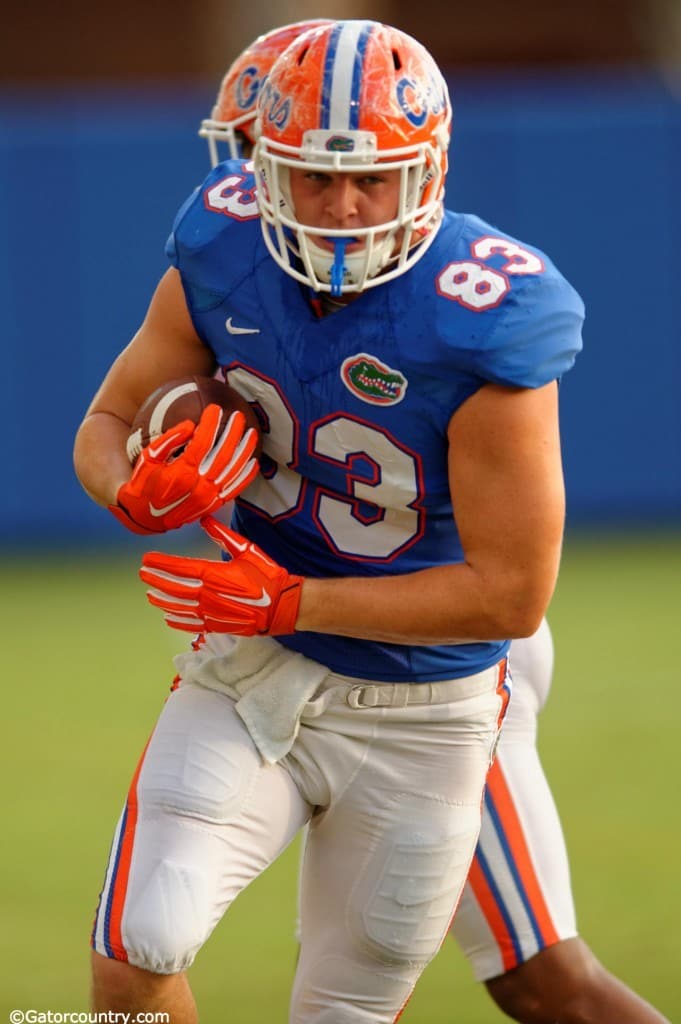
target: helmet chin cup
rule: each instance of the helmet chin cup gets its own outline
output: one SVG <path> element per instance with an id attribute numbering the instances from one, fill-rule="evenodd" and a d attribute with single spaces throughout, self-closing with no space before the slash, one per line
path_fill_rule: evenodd
<path id="1" fill-rule="evenodd" d="M 389 262 L 394 244 L 394 234 L 377 241 L 371 232 L 365 236 L 324 237 L 324 241 L 334 245 L 333 253 L 315 243 L 315 236 L 302 231 L 298 236 L 299 243 L 296 248 L 304 265 L 309 269 L 311 280 L 315 290 L 329 290 L 331 295 L 337 297 L 347 292 L 364 290 L 368 282 Z M 365 244 L 360 249 L 347 254 L 347 247 L 363 240 Z"/>

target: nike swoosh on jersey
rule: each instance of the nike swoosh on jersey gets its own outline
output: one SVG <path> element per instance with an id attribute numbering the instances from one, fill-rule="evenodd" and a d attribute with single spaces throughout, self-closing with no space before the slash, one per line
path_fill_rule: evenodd
<path id="1" fill-rule="evenodd" d="M 246 328 L 233 325 L 231 316 L 226 319 L 225 326 L 229 333 L 234 335 L 243 334 L 253 334 L 260 333 L 260 329 Z"/>
<path id="2" fill-rule="evenodd" d="M 224 597 L 230 601 L 257 607 L 268 607 L 271 603 L 271 599 L 269 593 L 263 588 L 260 598 L 255 599 L 251 599 L 243 597 L 238 597 L 232 594 L 221 594 L 220 596 Z"/>
<path id="3" fill-rule="evenodd" d="M 163 516 L 176 508 L 189 497 L 189 494 L 185 494 L 184 496 L 166 506 L 157 509 L 150 501 L 149 506 L 149 510 L 151 515 L 158 518 Z"/>

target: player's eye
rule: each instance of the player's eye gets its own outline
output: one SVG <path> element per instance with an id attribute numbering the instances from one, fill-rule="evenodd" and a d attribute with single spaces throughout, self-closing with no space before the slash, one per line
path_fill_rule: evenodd
<path id="1" fill-rule="evenodd" d="M 331 179 L 330 175 L 324 172 L 318 171 L 307 171 L 304 176 L 306 181 L 316 184 L 324 185 L 330 183 Z"/>

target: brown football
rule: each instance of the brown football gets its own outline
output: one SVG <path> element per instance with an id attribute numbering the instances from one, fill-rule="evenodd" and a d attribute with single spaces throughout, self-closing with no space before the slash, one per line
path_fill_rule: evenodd
<path id="1" fill-rule="evenodd" d="M 218 404 L 223 410 L 222 426 L 233 411 L 238 410 L 244 413 L 248 426 L 254 427 L 260 435 L 259 421 L 252 407 L 237 391 L 219 379 L 203 376 L 193 375 L 172 380 L 156 389 L 143 403 L 135 416 L 127 442 L 126 449 L 131 463 L 135 462 L 140 452 L 150 441 L 181 421 L 189 419 L 197 424 L 204 409 L 210 404 Z M 260 455 L 260 438 L 255 454 Z"/>

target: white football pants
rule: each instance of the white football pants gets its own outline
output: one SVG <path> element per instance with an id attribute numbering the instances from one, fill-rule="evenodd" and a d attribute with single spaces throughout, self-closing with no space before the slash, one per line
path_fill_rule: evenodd
<path id="1" fill-rule="evenodd" d="M 479 834 L 483 788 L 509 693 L 505 663 L 474 676 L 445 683 L 392 686 L 365 681 L 369 698 L 389 706 L 362 707 L 362 681 L 329 673 L 303 711 L 299 732 L 289 753 L 274 765 L 264 764 L 222 681 L 214 689 L 184 681 L 169 697 L 136 772 L 114 840 L 94 929 L 93 946 L 99 953 L 157 973 L 174 973 L 187 968 L 236 895 L 277 857 L 306 822 L 310 822 L 301 887 L 301 947 L 289 1017 L 291 1024 L 386 1024 L 395 1020 L 424 968 L 443 942 L 464 885 Z M 422 703 L 405 703 L 405 692 Z"/>

